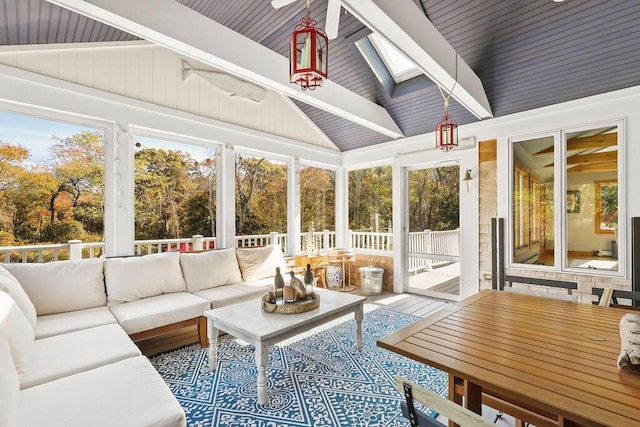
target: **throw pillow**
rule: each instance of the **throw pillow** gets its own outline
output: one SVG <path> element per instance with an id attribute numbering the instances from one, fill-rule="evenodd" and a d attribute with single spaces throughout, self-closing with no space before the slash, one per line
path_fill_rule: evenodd
<path id="1" fill-rule="evenodd" d="M 280 267 L 283 276 L 287 271 L 287 269 L 282 250 L 281 245 L 272 245 L 260 248 L 236 249 L 237 259 L 245 282 L 250 282 L 268 277 L 274 277 L 276 272 L 276 267 Z"/>
<path id="2" fill-rule="evenodd" d="M 225 285 L 238 283 L 242 283 L 242 276 L 238 265 L 238 261 L 236 257 L 235 248 L 229 248 L 210 251 L 199 253 L 181 253 L 180 258 L 180 263 L 188 291 L 193 293 L 202 290 Z"/>
<path id="3" fill-rule="evenodd" d="M 102 306 L 106 305 L 106 296 L 104 284 L 103 260 L 99 258 L 70 261 L 57 261 L 44 263 L 14 264 L 4 264 L 5 268 L 19 281 L 35 307 L 38 315 L 54 314 Z"/>
<path id="4" fill-rule="evenodd" d="M 20 308 L 27 319 L 35 330 L 37 322 L 37 316 L 36 309 L 25 291 L 16 278 L 7 271 L 4 267 L 0 266 L 0 290 L 5 292 L 12 297 Z"/>
<path id="5" fill-rule="evenodd" d="M 105 280 L 109 305 L 137 300 L 167 293 L 181 292 L 187 290 L 180 266 L 180 252 L 168 252 L 166 253 L 154 254 L 138 257 L 108 258 L 104 262 Z"/>
<path id="6" fill-rule="evenodd" d="M 19 376 L 22 377 L 26 371 L 33 347 L 34 341 L 34 333 L 33 329 L 24 315 L 13 299 L 6 293 L 0 291 L 0 330 L 8 339 L 15 368 Z"/>

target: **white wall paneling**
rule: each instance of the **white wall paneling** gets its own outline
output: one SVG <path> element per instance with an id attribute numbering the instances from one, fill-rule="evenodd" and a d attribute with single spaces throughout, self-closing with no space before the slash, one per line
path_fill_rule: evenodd
<path id="1" fill-rule="evenodd" d="M 144 42 L 107 43 L 49 47 L 38 50 L 32 46 L 26 48 L 13 46 L 0 48 L 0 64 L 14 67 L 131 98 L 260 131 L 331 149 L 337 148 L 288 98 L 271 91 L 262 104 L 232 97 L 197 76 L 191 76 L 186 82 L 182 80 L 182 61 L 187 60 L 192 68 L 213 71 L 212 67 L 161 47 Z"/>

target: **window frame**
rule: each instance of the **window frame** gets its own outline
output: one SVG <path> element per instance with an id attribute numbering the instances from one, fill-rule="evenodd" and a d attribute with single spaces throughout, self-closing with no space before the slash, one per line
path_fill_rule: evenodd
<path id="1" fill-rule="evenodd" d="M 556 272 L 587 273 L 584 268 L 570 267 L 568 261 L 568 222 L 566 193 L 568 189 L 566 147 L 567 135 L 571 133 L 590 130 L 605 127 L 617 127 L 617 148 L 618 152 L 617 169 L 618 197 L 618 218 L 617 245 L 619 250 L 618 259 L 618 271 L 588 269 L 588 274 L 603 276 L 626 277 L 627 262 L 626 221 L 625 148 L 626 140 L 625 133 L 626 125 L 625 118 L 617 119 L 564 127 L 560 129 L 508 138 L 508 148 L 509 180 L 507 188 L 508 194 L 508 208 L 507 221 L 511 231 L 507 235 L 507 245 L 508 251 L 507 266 L 511 268 L 531 268 L 530 264 L 518 263 L 514 261 L 515 242 L 514 223 L 516 216 L 514 212 L 514 193 L 515 177 L 514 144 L 521 142 L 546 137 L 554 137 L 554 179 L 553 183 L 554 207 L 554 265 L 535 265 L 536 269 Z"/>
<path id="2" fill-rule="evenodd" d="M 601 228 L 601 187 L 606 186 L 610 186 L 614 183 L 617 188 L 618 186 L 618 179 L 613 180 L 600 180 L 594 181 L 595 191 L 595 234 L 615 234 L 615 229 L 605 229 Z M 618 187 L 618 206 L 620 203 L 620 193 Z"/>

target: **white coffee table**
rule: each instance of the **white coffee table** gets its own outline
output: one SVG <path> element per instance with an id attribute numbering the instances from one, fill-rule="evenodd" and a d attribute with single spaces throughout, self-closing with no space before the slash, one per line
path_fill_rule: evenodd
<path id="1" fill-rule="evenodd" d="M 320 298 L 320 306 L 316 309 L 302 314 L 284 314 L 266 313 L 261 309 L 261 300 L 253 300 L 210 310 L 204 312 L 208 322 L 209 356 L 209 363 L 211 371 L 216 370 L 217 360 L 217 341 L 220 330 L 255 346 L 255 360 L 257 367 L 257 383 L 258 403 L 263 404 L 267 403 L 266 376 L 266 367 L 268 359 L 268 347 L 274 344 L 349 313 L 354 312 L 356 324 L 356 345 L 357 349 L 362 349 L 362 331 L 363 307 L 366 297 L 347 294 L 331 291 L 319 290 Z"/>

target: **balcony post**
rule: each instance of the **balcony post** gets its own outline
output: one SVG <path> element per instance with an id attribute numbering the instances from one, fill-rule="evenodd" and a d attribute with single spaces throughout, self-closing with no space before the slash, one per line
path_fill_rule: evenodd
<path id="1" fill-rule="evenodd" d="M 276 232 L 272 232 L 270 233 L 269 244 L 272 245 L 278 244 L 278 233 Z"/>
<path id="2" fill-rule="evenodd" d="M 353 230 L 349 229 L 348 228 L 347 235 L 346 249 L 350 249 L 354 246 L 352 246 L 353 240 Z"/>
<path id="3" fill-rule="evenodd" d="M 327 249 L 331 246 L 330 241 L 330 231 L 326 229 L 324 231 L 323 229 L 323 234 L 322 247 L 319 249 Z"/>
<path id="4" fill-rule="evenodd" d="M 193 235 L 192 237 L 193 241 L 192 246 L 192 251 L 199 251 L 203 250 L 203 235 Z"/>
<path id="5" fill-rule="evenodd" d="M 424 252 L 428 254 L 432 254 L 431 230 L 424 230 L 424 237 L 423 235 L 424 241 L 423 245 L 424 249 Z M 430 259 L 426 259 L 426 270 L 428 271 L 432 271 L 432 260 Z"/>
<path id="6" fill-rule="evenodd" d="M 69 247 L 69 259 L 72 260 L 78 260 L 82 259 L 82 241 L 80 240 L 70 240 L 68 241 Z"/>

